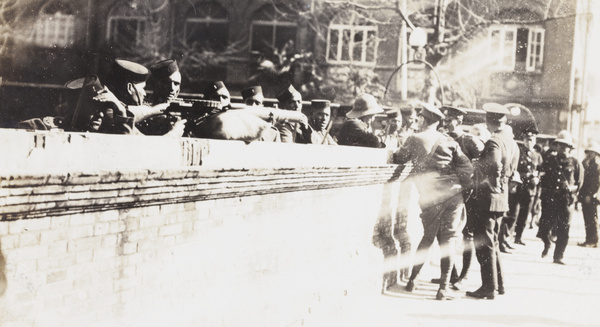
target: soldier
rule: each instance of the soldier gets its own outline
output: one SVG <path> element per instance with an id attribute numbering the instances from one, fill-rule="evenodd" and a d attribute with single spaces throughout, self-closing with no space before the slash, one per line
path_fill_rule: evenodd
<path id="1" fill-rule="evenodd" d="M 471 134 L 464 132 L 461 127 L 463 122 L 464 117 L 467 113 L 464 109 L 447 106 L 442 106 L 442 110 L 446 117 L 444 126 L 447 130 L 448 135 L 452 137 L 459 145 L 462 151 L 472 163 L 478 159 L 484 148 L 484 143 L 477 137 Z M 454 289 L 460 289 L 463 281 L 468 277 L 468 273 L 470 268 L 474 251 L 473 235 L 473 224 L 474 214 L 472 208 L 472 201 L 468 200 L 465 203 L 467 220 L 463 232 L 463 247 L 462 268 L 459 276 L 455 265 L 453 268 L 450 281 Z M 432 282 L 439 282 L 439 280 L 432 280 Z"/>
<path id="2" fill-rule="evenodd" d="M 153 84 L 153 93 L 150 100 L 151 104 L 168 103 L 176 99 L 180 91 L 182 77 L 177 64 L 176 60 L 170 59 L 169 59 L 158 62 L 150 67 L 152 86 Z"/>
<path id="3" fill-rule="evenodd" d="M 400 134 L 402 127 L 402 120 L 401 116 L 397 110 L 393 110 L 386 113 L 387 119 L 385 120 L 386 124 L 382 134 L 379 136 L 381 143 L 385 144 L 385 147 L 391 149 L 395 151 L 400 148 L 402 140 Z"/>
<path id="4" fill-rule="evenodd" d="M 309 123 L 307 129 L 303 129 L 302 133 L 298 134 L 295 143 L 332 145 L 338 145 L 334 139 L 329 133 L 331 125 L 331 114 L 330 101 L 326 100 L 315 99 L 311 101 Z"/>
<path id="5" fill-rule="evenodd" d="M 541 154 L 534 150 L 538 130 L 533 126 L 523 130 L 523 142 L 517 142 L 519 146 L 520 154 L 517 170 L 520 180 L 516 187 L 515 192 L 509 194 L 509 210 L 506 217 L 503 220 L 503 224 L 499 235 L 503 235 L 499 241 L 500 250 L 506 250 L 503 244 L 504 237 L 509 236 L 516 221 L 515 232 L 515 244 L 526 245 L 522 240 L 522 235 L 526 225 L 528 217 L 532 209 L 539 182 L 539 173 L 543 160 Z"/>
<path id="6" fill-rule="evenodd" d="M 261 86 L 251 86 L 241 91 L 241 94 L 243 98 L 245 105 L 250 106 L 262 106 L 264 101 L 264 97 L 263 93 L 262 88 Z"/>
<path id="7" fill-rule="evenodd" d="M 162 106 L 176 100 L 180 91 L 182 77 L 177 62 L 173 59 L 168 59 L 157 62 L 150 67 L 150 86 L 152 84 L 153 92 L 149 100 L 149 105 L 158 108 L 157 114 L 151 115 L 147 118 L 137 123 L 136 126 L 143 134 L 150 135 L 172 135 L 181 136 L 184 132 L 186 120 L 182 120 L 180 116 L 162 114 Z"/>
<path id="8" fill-rule="evenodd" d="M 282 109 L 302 112 L 302 96 L 291 84 L 276 95 L 277 98 Z M 300 134 L 308 128 L 308 119 L 306 117 L 299 127 L 297 123 L 284 122 L 280 123 L 275 127 L 280 131 L 281 142 L 288 143 L 294 143 L 296 140 L 297 134 Z"/>
<path id="9" fill-rule="evenodd" d="M 577 192 L 583 181 L 583 168 L 580 162 L 569 153 L 574 147 L 570 133 L 566 131 L 561 131 L 553 142 L 555 151 L 550 151 L 544 159 L 541 170 L 540 185 L 542 189 L 541 199 L 542 210 L 537 237 L 541 238 L 544 243 L 544 248 L 542 252 L 542 258 L 546 257 L 551 246 L 551 235 L 554 224 L 556 226 L 556 245 L 553 258 L 553 263 L 564 265 L 563 259 L 569 237 L 570 222 Z"/>
<path id="10" fill-rule="evenodd" d="M 384 111 L 377 103 L 376 99 L 371 94 L 362 94 L 355 99 L 352 109 L 346 115 L 347 119 L 339 130 L 337 137 L 339 145 L 362 146 L 380 148 L 384 146 L 376 135 L 371 131 L 371 124 L 374 119 L 374 115 L 383 113 Z"/>
<path id="11" fill-rule="evenodd" d="M 584 170 L 584 174 L 583 183 L 578 194 L 578 201 L 580 202 L 585 225 L 586 237 L 585 241 L 577 246 L 598 248 L 598 220 L 597 207 L 600 200 L 598 193 L 600 189 L 600 147 L 594 145 L 585 150 L 586 157 L 582 163 Z"/>
<path id="12" fill-rule="evenodd" d="M 219 101 L 222 109 L 231 109 L 231 104 L 230 93 L 222 81 L 216 81 L 210 85 L 204 90 L 203 95 L 206 100 Z"/>
<path id="13" fill-rule="evenodd" d="M 424 230 L 424 234 L 418 246 L 417 253 L 422 254 L 428 250 L 436 238 L 442 251 L 440 262 L 441 274 L 439 290 L 436 295 L 436 299 L 443 300 L 448 298 L 447 294 L 456 241 L 466 221 L 463 196 L 469 192 L 472 186 L 472 178 L 473 168 L 471 162 L 462 152 L 458 144 L 451 138 L 437 131 L 438 124 L 444 116 L 437 107 L 424 103 L 420 115 L 420 132 L 409 137 L 404 145 L 394 156 L 394 162 L 401 164 L 411 160 L 413 167 L 411 174 L 419 191 L 419 204 L 421 208 L 421 218 Z M 405 290 L 412 292 L 415 288 L 415 280 L 420 272 L 424 262 L 420 261 L 415 264 Z"/>
<path id="14" fill-rule="evenodd" d="M 489 103 L 482 106 L 486 113 L 486 122 L 487 128 L 492 135 L 486 143 L 478 161 L 475 162 L 474 187 L 472 210 L 474 215 L 474 240 L 476 247 L 476 256 L 481 267 L 482 286 L 474 292 L 466 292 L 467 296 L 483 299 L 494 299 L 496 290 L 500 295 L 505 293 L 501 266 L 499 256 L 498 236 L 500 221 L 502 217 L 508 209 L 508 181 L 517 167 L 519 156 L 518 146 L 514 140 L 511 129 L 506 125 L 508 109 L 499 104 Z"/>

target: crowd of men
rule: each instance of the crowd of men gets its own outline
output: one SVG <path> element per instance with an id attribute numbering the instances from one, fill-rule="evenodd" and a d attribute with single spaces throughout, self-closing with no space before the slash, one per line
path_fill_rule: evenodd
<path id="1" fill-rule="evenodd" d="M 537 127 L 531 126 L 523 132 L 523 140 L 515 140 L 512 130 L 507 124 L 508 109 L 500 104 L 490 103 L 483 106 L 486 116 L 486 129 L 478 135 L 466 134 L 461 125 L 467 112 L 460 108 L 422 103 L 415 104 L 401 103 L 395 110 L 385 111 L 371 94 L 362 94 L 355 99 L 343 125 L 332 135 L 331 103 L 327 100 L 312 99 L 309 110 L 303 110 L 302 95 L 290 84 L 277 93 L 278 109 L 270 109 L 266 117 L 252 108 L 263 108 L 264 97 L 261 86 L 252 86 L 242 90 L 243 107 L 232 103 L 230 93 L 223 81 L 215 81 L 204 90 L 201 105 L 197 107 L 178 98 L 182 79 L 177 62 L 171 59 L 161 61 L 148 68 L 130 61 L 115 60 L 105 82 L 92 74 L 70 81 L 64 86 L 77 94 L 66 102 L 65 116 L 36 118 L 21 122 L 17 127 L 31 129 L 62 129 L 66 131 L 179 136 L 257 141 L 387 148 L 394 151 L 394 162 L 398 164 L 413 163 L 409 179 L 402 183 L 398 210 L 387 228 L 381 228 L 375 238 L 385 257 L 408 254 L 412 247 L 406 228 L 408 216 L 406 210 L 411 183 L 418 189 L 423 233 L 416 252 L 426 253 L 435 240 L 441 248 L 440 278 L 433 280 L 440 285 L 435 298 L 442 300 L 450 298 L 450 289 L 460 290 L 469 272 L 474 252 L 481 267 L 481 288 L 466 292 L 467 296 L 482 299 L 491 299 L 506 292 L 499 252 L 510 253 L 516 244 L 524 246 L 522 236 L 528 220 L 537 208 L 542 207 L 537 236 L 543 241 L 542 257 L 547 256 L 554 242 L 553 263 L 563 264 L 573 209 L 577 203 L 581 204 L 586 230 L 586 241 L 578 245 L 586 247 L 598 247 L 598 226 L 597 209 L 600 184 L 600 147 L 594 146 L 586 149 L 586 157 L 582 163 L 570 153 L 574 146 L 569 132 L 560 132 L 547 149 L 536 148 Z M 384 275 L 386 289 L 406 278 L 405 290 L 412 292 L 417 286 L 417 278 L 425 262 L 417 260 L 410 271 L 405 266 L 398 277 L 396 271 L 387 271 Z M 373 131 L 374 118 L 382 115 L 387 117 L 383 130 Z M 152 95 L 146 99 L 146 81 L 151 78 Z M 461 264 L 455 258 L 457 248 L 463 249 Z"/>

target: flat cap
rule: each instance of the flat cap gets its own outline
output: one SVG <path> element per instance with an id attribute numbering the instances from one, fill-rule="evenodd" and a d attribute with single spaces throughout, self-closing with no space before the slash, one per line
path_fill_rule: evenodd
<path id="1" fill-rule="evenodd" d="M 160 78 L 166 78 L 179 70 L 176 60 L 172 59 L 167 59 L 158 62 L 151 66 L 150 69 L 152 76 Z"/>
<path id="2" fill-rule="evenodd" d="M 311 102 L 311 109 L 323 109 L 330 108 L 330 104 L 331 104 L 329 100 L 315 99 L 314 98 Z"/>
<path id="3" fill-rule="evenodd" d="M 441 112 L 437 106 L 427 103 L 421 103 L 421 105 L 422 109 L 419 114 L 429 119 L 437 121 L 441 120 L 445 118 L 445 115 Z"/>
<path id="4" fill-rule="evenodd" d="M 113 64 L 112 69 L 110 75 L 110 79 L 114 81 L 119 80 L 134 83 L 141 83 L 146 81 L 148 77 L 149 73 L 148 69 L 142 65 L 137 63 L 126 60 L 120 59 L 116 59 Z"/>
<path id="5" fill-rule="evenodd" d="M 294 94 L 300 93 L 290 84 L 288 87 L 280 91 L 276 96 L 280 104 L 284 104 L 293 98 Z"/>
<path id="6" fill-rule="evenodd" d="M 486 119 L 489 119 L 497 121 L 510 114 L 510 111 L 504 106 L 500 104 L 496 103 L 486 103 L 483 105 L 483 109 L 486 113 Z"/>
<path id="7" fill-rule="evenodd" d="M 262 87 L 260 86 L 251 86 L 241 91 L 241 94 L 244 99 L 246 99 L 259 94 L 262 94 Z"/>
<path id="8" fill-rule="evenodd" d="M 219 91 L 219 90 L 224 89 L 226 88 L 225 84 L 221 81 L 216 81 L 205 88 L 203 94 L 206 99 L 209 98 Z"/>
<path id="9" fill-rule="evenodd" d="M 453 117 L 463 116 L 467 114 L 467 111 L 461 108 L 459 108 L 451 106 L 446 106 L 446 105 L 441 107 L 441 111 L 446 114 L 445 115 Z"/>

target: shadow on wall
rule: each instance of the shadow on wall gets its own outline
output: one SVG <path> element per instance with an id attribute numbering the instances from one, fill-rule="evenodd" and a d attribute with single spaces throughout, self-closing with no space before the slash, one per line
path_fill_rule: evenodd
<path id="1" fill-rule="evenodd" d="M 7 282 L 5 270 L 6 266 L 6 262 L 3 254 L 1 250 L 1 242 L 0 244 L 0 296 L 4 295 L 5 292 L 7 287 Z"/>

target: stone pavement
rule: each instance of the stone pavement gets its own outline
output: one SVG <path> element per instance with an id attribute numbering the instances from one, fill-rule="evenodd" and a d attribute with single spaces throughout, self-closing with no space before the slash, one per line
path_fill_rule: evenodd
<path id="1" fill-rule="evenodd" d="M 472 271 L 463 290 L 453 292 L 454 299 L 450 301 L 435 301 L 437 285 L 431 284 L 430 279 L 439 276 L 439 261 L 434 248 L 430 253 L 429 263 L 425 265 L 418 280 L 417 289 L 412 294 L 404 290 L 404 282 L 394 287 L 382 295 L 374 295 L 367 298 L 348 300 L 342 314 L 317 317 L 305 322 L 306 326 L 448 326 L 475 327 L 488 326 L 543 327 L 554 326 L 583 327 L 600 326 L 600 248 L 583 248 L 575 245 L 584 240 L 585 235 L 581 213 L 575 212 L 569 242 L 565 255 L 565 266 L 552 263 L 552 249 L 546 258 L 541 258 L 543 243 L 534 236 L 538 228 L 525 230 L 523 239 L 527 246 L 516 245 L 512 254 L 501 254 L 505 278 L 506 295 L 497 295 L 495 300 L 479 300 L 466 297 L 465 290 L 475 291 L 480 285 L 479 263 L 473 257 Z"/>

